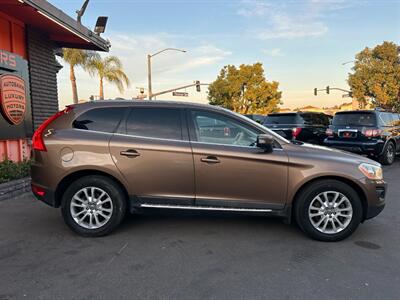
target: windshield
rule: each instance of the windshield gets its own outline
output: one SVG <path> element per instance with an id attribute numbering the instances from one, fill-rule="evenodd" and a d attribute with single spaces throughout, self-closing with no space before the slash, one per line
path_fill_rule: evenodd
<path id="1" fill-rule="evenodd" d="M 295 114 L 278 114 L 276 115 L 268 115 L 265 119 L 264 123 L 265 125 L 284 124 L 297 124 L 297 115 Z"/>
<path id="2" fill-rule="evenodd" d="M 376 126 L 376 118 L 374 113 L 357 112 L 354 112 L 350 113 L 341 113 L 337 114 L 334 116 L 332 124 L 335 126 Z"/>

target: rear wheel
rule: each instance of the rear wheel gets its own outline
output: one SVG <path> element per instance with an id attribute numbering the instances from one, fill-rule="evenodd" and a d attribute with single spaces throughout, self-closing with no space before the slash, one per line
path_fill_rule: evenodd
<path id="1" fill-rule="evenodd" d="M 335 180 L 322 180 L 311 184 L 302 191 L 296 200 L 294 209 L 296 220 L 302 230 L 311 237 L 317 240 L 330 242 L 339 241 L 348 237 L 354 232 L 360 223 L 362 218 L 362 206 L 358 195 L 353 188 L 342 182 Z"/>
<path id="2" fill-rule="evenodd" d="M 115 229 L 120 223 L 125 215 L 126 207 L 125 195 L 117 184 L 112 180 L 106 177 L 97 175 L 82 177 L 71 184 L 64 193 L 62 201 L 62 215 L 67 225 L 75 232 L 83 236 L 96 237 L 106 235 Z"/>
<path id="3" fill-rule="evenodd" d="M 396 151 L 395 146 L 393 142 L 388 142 L 384 149 L 383 154 L 381 155 L 379 159 L 382 164 L 385 165 L 390 165 L 394 162 L 396 154 Z"/>

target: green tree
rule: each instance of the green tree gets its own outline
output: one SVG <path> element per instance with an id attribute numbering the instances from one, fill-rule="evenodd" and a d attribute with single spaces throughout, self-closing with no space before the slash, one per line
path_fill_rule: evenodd
<path id="1" fill-rule="evenodd" d="M 79 49 L 65 48 L 63 50 L 63 57 L 64 61 L 68 63 L 70 68 L 70 78 L 72 89 L 73 101 L 75 104 L 78 103 L 78 95 L 76 79 L 75 72 L 75 68 L 76 66 L 80 66 L 84 69 L 86 69 L 87 63 L 92 57 L 96 56 L 96 53 L 92 51 L 87 51 Z"/>
<path id="2" fill-rule="evenodd" d="M 353 68 L 353 73 L 349 73 L 348 82 L 355 98 L 360 102 L 364 104 L 369 100 L 374 104 L 383 108 L 400 110 L 400 47 L 394 43 L 386 41 L 372 49 L 367 47 L 356 55 L 355 64 Z"/>
<path id="3" fill-rule="evenodd" d="M 252 65 L 241 64 L 238 69 L 235 65 L 229 65 L 222 68 L 216 80 L 210 84 L 208 98 L 211 105 L 220 105 L 239 113 L 246 114 L 264 114 L 278 110 L 282 93 L 278 90 L 279 82 L 268 82 L 265 77 L 263 67 L 261 63 L 256 63 Z"/>
<path id="4" fill-rule="evenodd" d="M 98 76 L 100 81 L 99 82 L 99 96 L 100 100 L 104 100 L 104 80 L 116 85 L 121 94 L 124 90 L 124 86 L 129 87 L 130 83 L 128 78 L 126 74 L 124 73 L 121 61 L 115 56 L 110 56 L 103 58 L 98 56 L 88 61 L 87 66 L 89 73 L 93 76 Z"/>

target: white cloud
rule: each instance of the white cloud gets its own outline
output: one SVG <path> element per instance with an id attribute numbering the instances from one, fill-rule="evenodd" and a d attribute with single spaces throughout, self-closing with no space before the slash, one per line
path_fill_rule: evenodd
<path id="1" fill-rule="evenodd" d="M 284 54 L 283 54 L 281 49 L 279 48 L 275 48 L 270 50 L 266 49 L 262 49 L 261 52 L 268 56 L 275 57 L 284 56 Z"/>
<path id="2" fill-rule="evenodd" d="M 327 14 L 331 11 L 344 9 L 357 4 L 363 3 L 362 0 L 357 1 L 341 0 L 310 0 L 289 2 L 267 1 L 257 1 L 243 0 L 237 12 L 237 14 L 257 23 L 258 28 L 252 31 L 255 37 L 262 40 L 273 39 L 289 39 L 322 36 L 328 32 L 328 27 L 324 20 Z"/>

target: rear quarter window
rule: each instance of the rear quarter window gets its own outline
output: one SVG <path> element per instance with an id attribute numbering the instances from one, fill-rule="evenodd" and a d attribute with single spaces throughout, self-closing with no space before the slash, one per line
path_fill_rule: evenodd
<path id="1" fill-rule="evenodd" d="M 103 108 L 95 108 L 85 112 L 76 118 L 73 122 L 73 128 L 85 130 L 96 131 L 100 132 L 113 133 L 117 127 L 123 115 L 127 108 L 107 107 Z"/>
<path id="2" fill-rule="evenodd" d="M 395 122 L 397 118 L 397 115 L 393 113 L 382 113 L 381 112 L 380 117 L 384 126 L 395 126 Z"/>

